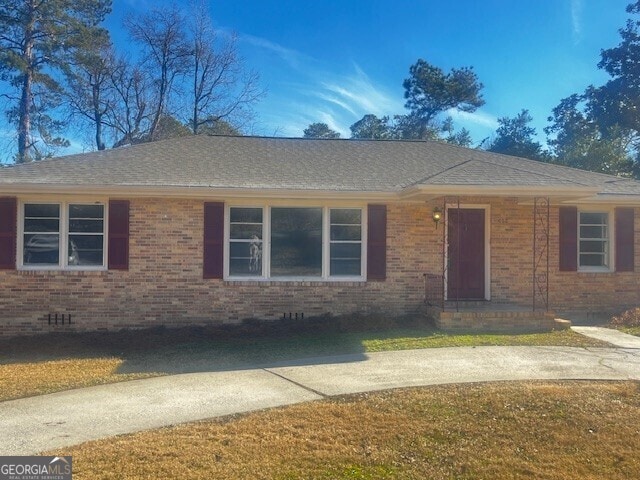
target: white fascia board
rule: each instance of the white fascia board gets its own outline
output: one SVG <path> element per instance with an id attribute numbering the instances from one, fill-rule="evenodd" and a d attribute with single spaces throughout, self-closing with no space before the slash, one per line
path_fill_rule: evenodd
<path id="1" fill-rule="evenodd" d="M 626 194 L 599 194 L 601 195 L 596 195 L 573 202 L 575 204 L 591 204 L 613 205 L 620 206 L 618 205 L 636 206 L 640 207 L 640 195 Z"/>
<path id="2" fill-rule="evenodd" d="M 422 185 L 408 188 L 401 192 L 401 198 L 423 195 L 429 195 L 452 196 L 456 195 L 465 196 L 514 196 L 523 197 L 527 196 L 532 197 L 538 196 L 561 197 L 572 197 L 579 198 L 590 197 L 598 194 L 601 189 L 597 187 L 583 186 L 498 186 L 476 185 Z"/>
<path id="3" fill-rule="evenodd" d="M 379 201 L 396 201 L 400 199 L 397 192 L 372 191 L 357 191 L 289 189 L 239 188 L 164 186 L 141 186 L 137 185 L 125 186 L 94 185 L 90 186 L 50 184 L 13 184 L 11 185 L 0 185 L 0 196 L 7 195 L 46 195 L 85 196 L 96 195 L 127 198 L 142 197 L 161 197 L 215 199 L 239 198 L 320 199 Z"/>

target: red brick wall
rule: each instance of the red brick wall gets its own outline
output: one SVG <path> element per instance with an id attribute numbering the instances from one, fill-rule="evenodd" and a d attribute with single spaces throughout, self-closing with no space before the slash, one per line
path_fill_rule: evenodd
<path id="1" fill-rule="evenodd" d="M 72 272 L 64 271 L 0 271 L 0 335 L 29 334 L 63 328 L 47 326 L 48 313 L 72 314 L 73 330 L 112 329 L 160 325 L 175 326 L 196 323 L 236 322 L 251 317 L 267 319 L 280 317 L 284 312 L 304 312 L 305 316 L 327 313 L 340 314 L 354 312 L 386 312 L 398 314 L 420 311 L 423 307 L 423 273 L 440 274 L 442 267 L 442 224 L 436 229 L 430 215 L 435 205 L 442 207 L 442 199 L 427 203 L 388 205 L 387 280 L 383 282 L 230 282 L 202 278 L 203 218 L 203 201 L 156 199 L 131 199 L 130 248 L 129 271 Z M 463 198 L 462 203 L 490 204 L 491 252 L 491 295 L 494 302 L 530 304 L 532 288 L 532 206 L 519 206 L 515 198 Z M 640 210 L 636 211 L 636 273 L 559 273 L 557 265 L 557 208 L 551 208 L 551 307 L 557 310 L 615 310 L 640 303 Z"/>

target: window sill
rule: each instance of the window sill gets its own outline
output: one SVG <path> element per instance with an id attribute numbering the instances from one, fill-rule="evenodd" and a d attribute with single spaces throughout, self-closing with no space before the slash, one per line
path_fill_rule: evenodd
<path id="1" fill-rule="evenodd" d="M 607 267 L 578 267 L 577 272 L 580 273 L 615 273 L 615 271 Z"/>
<path id="2" fill-rule="evenodd" d="M 40 266 L 36 267 L 30 267 L 20 266 L 22 267 L 17 267 L 16 271 L 23 272 L 46 273 L 60 273 L 79 272 L 77 273 L 86 272 L 104 272 L 108 271 L 108 267 L 86 267 L 82 268 L 78 267 L 76 268 L 64 267 L 44 267 Z"/>
<path id="3" fill-rule="evenodd" d="M 234 284 L 247 285 L 247 284 L 268 286 L 271 285 L 295 285 L 316 286 L 355 284 L 362 285 L 367 283 L 366 279 L 362 277 L 336 277 L 332 278 L 302 277 L 297 278 L 291 277 L 272 278 L 250 277 L 228 277 L 223 280 L 228 284 Z"/>

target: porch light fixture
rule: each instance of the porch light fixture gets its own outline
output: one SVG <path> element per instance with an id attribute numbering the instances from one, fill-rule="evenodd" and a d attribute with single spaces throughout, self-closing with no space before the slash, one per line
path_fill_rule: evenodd
<path id="1" fill-rule="evenodd" d="M 432 214 L 432 218 L 436 226 L 436 230 L 437 229 L 439 221 L 442 219 L 442 212 L 440 208 L 436 207 L 433 210 Z"/>

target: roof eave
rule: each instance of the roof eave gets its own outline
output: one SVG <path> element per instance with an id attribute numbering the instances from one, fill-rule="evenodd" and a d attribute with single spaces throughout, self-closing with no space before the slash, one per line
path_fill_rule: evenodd
<path id="1" fill-rule="evenodd" d="M 398 192 L 388 191 L 331 190 L 327 189 L 301 189 L 237 188 L 174 186 L 124 185 L 89 185 L 29 184 L 8 184 L 0 185 L 0 195 L 38 195 L 101 196 L 124 197 L 130 198 L 141 197 L 205 198 L 203 199 L 238 198 L 319 199 L 363 199 L 379 201 L 398 199 Z"/>
<path id="2" fill-rule="evenodd" d="M 601 193 L 590 197 L 582 199 L 575 203 L 584 204 L 612 204 L 619 205 L 640 206 L 640 194 L 611 194 Z"/>
<path id="3" fill-rule="evenodd" d="M 526 186 L 506 185 L 418 185 L 403 190 L 400 195 L 402 199 L 423 196 L 502 196 L 529 197 L 544 196 L 553 198 L 556 197 L 579 199 L 596 196 L 600 191 L 599 187 L 579 186 L 542 186 L 528 185 Z"/>

